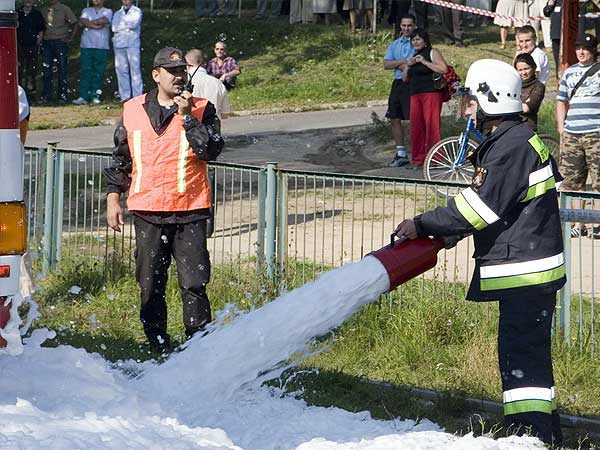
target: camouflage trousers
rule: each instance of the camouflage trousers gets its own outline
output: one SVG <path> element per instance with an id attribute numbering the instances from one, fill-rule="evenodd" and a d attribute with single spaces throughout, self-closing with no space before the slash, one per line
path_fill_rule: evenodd
<path id="1" fill-rule="evenodd" d="M 600 132 L 578 134 L 563 132 L 563 144 L 560 155 L 559 170 L 564 179 L 561 188 L 564 190 L 586 190 L 586 182 L 589 174 L 591 181 L 593 191 L 600 191 Z"/>

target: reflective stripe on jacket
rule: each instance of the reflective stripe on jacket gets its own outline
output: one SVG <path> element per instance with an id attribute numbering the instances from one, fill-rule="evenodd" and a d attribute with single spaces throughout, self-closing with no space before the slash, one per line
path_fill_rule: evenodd
<path id="1" fill-rule="evenodd" d="M 555 292 L 566 282 L 561 228 L 556 188 L 558 174 L 553 160 L 541 139 L 518 119 L 501 122 L 497 130 L 480 145 L 471 160 L 475 166 L 475 175 L 471 185 L 449 201 L 447 207 L 440 207 L 416 217 L 415 224 L 419 235 L 447 236 L 473 234 L 475 248 L 474 257 L 476 261 L 473 277 L 467 297 L 471 300 L 495 300 L 508 295 L 524 295 L 528 292 L 540 294 Z"/>
<path id="2" fill-rule="evenodd" d="M 127 132 L 128 143 L 132 159 L 132 177 L 127 204 L 129 211 L 158 211 L 169 212 L 198 210 L 210 207 L 210 190 L 207 178 L 207 163 L 198 159 L 189 145 L 180 115 L 176 114 L 162 134 L 157 134 L 152 125 L 144 108 L 145 94 L 124 103 L 123 124 Z M 193 114 L 200 123 L 208 100 L 194 98 Z"/>

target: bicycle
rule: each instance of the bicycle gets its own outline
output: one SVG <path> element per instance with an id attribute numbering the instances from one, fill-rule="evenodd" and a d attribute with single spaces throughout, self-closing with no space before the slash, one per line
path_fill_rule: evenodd
<path id="1" fill-rule="evenodd" d="M 464 131 L 458 136 L 447 137 L 435 144 L 429 151 L 427 155 L 423 166 L 424 178 L 429 181 L 446 181 L 455 182 L 463 184 L 470 184 L 474 173 L 474 168 L 470 162 L 466 157 L 470 150 L 474 151 L 480 142 L 486 138 L 475 128 L 474 118 L 469 117 Z M 558 160 L 560 145 L 559 141 L 555 138 L 549 135 L 539 135 L 553 157 Z M 470 139 L 473 134 L 476 140 Z"/>

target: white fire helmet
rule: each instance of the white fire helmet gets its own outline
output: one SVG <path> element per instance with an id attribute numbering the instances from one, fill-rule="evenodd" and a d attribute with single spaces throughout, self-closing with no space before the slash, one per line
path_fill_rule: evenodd
<path id="1" fill-rule="evenodd" d="M 476 96 L 479 106 L 485 115 L 490 116 L 503 116 L 522 112 L 521 91 L 522 84 L 521 79 L 517 71 L 511 65 L 501 61 L 492 59 L 483 59 L 474 62 L 470 67 L 468 71 L 465 83 L 465 87 L 469 94 Z"/>

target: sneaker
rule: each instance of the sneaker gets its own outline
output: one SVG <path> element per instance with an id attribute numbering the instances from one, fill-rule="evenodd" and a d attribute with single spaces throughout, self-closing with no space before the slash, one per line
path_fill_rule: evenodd
<path id="1" fill-rule="evenodd" d="M 410 163 L 407 157 L 403 157 L 396 155 L 393 160 L 393 161 L 388 164 L 388 167 L 401 167 L 406 165 Z"/>
<path id="2" fill-rule="evenodd" d="M 101 100 L 99 98 L 95 98 L 93 99 L 92 99 L 90 103 L 96 105 L 101 103 Z"/>
<path id="3" fill-rule="evenodd" d="M 588 234 L 588 237 L 595 240 L 600 239 L 600 226 L 593 226 Z"/>
<path id="4" fill-rule="evenodd" d="M 588 229 L 584 227 L 575 226 L 571 228 L 571 238 L 576 238 L 586 236 L 588 235 Z M 596 237 L 600 238 L 600 234 Z"/>
<path id="5" fill-rule="evenodd" d="M 73 104 L 78 105 L 84 105 L 88 103 L 88 101 L 82 97 L 80 97 L 72 101 Z"/>

